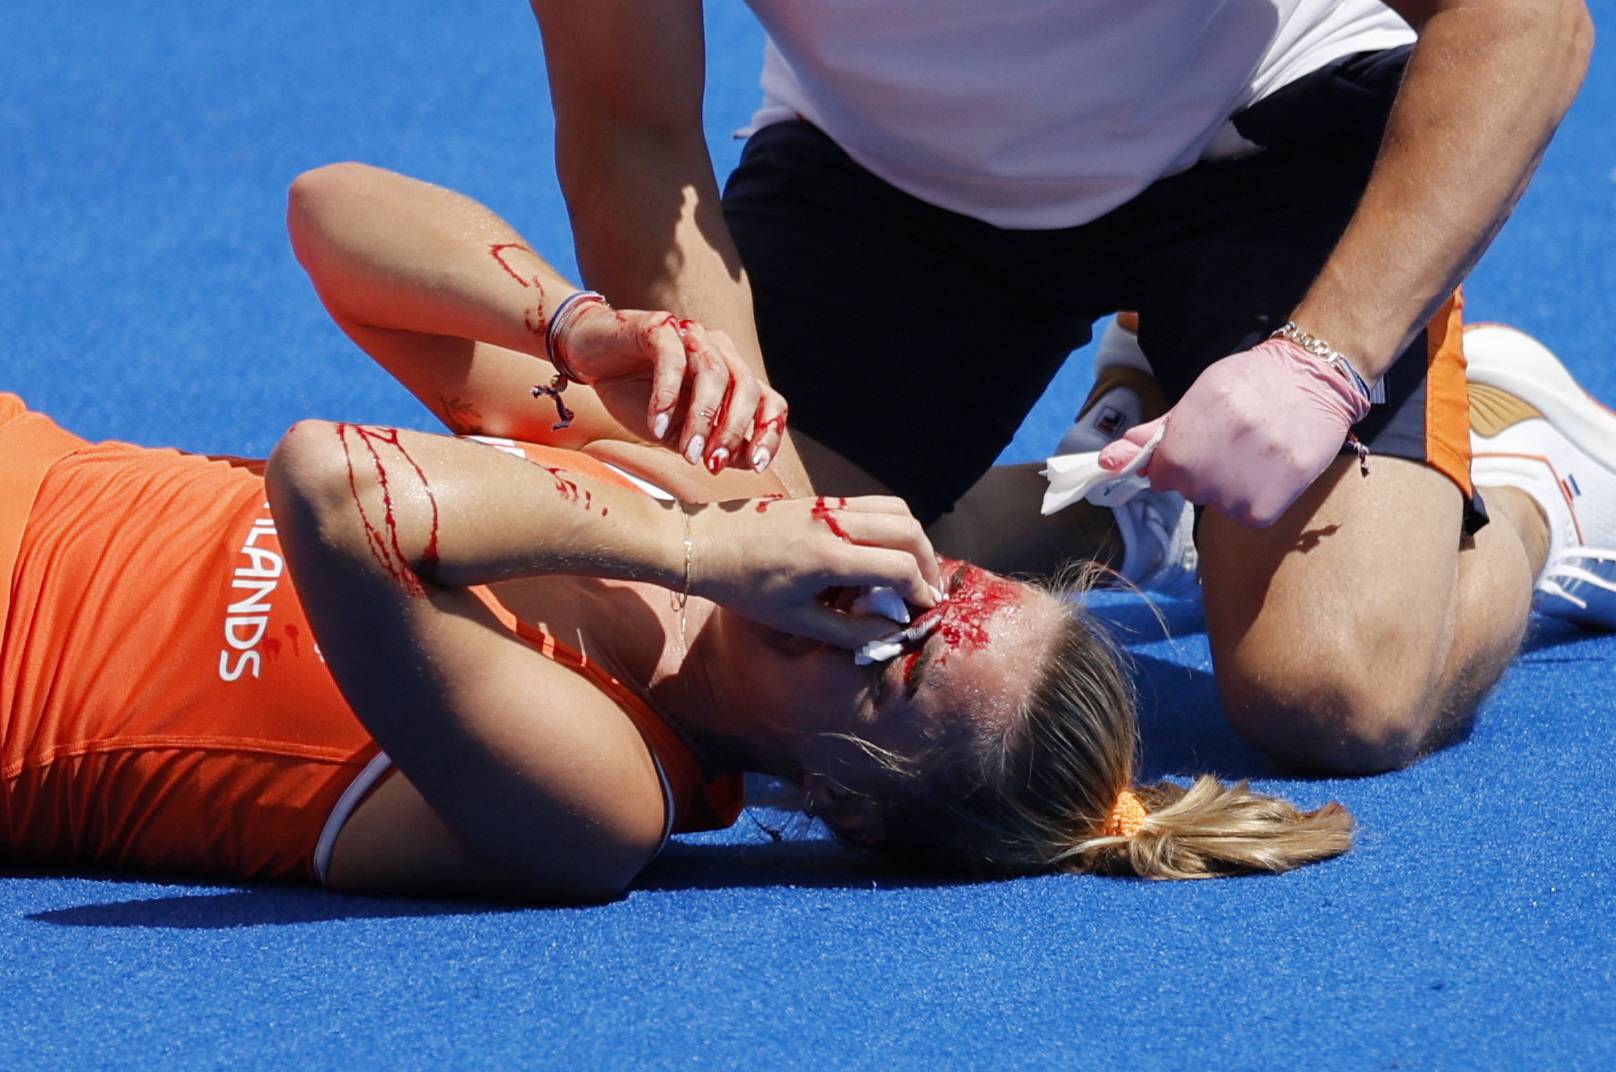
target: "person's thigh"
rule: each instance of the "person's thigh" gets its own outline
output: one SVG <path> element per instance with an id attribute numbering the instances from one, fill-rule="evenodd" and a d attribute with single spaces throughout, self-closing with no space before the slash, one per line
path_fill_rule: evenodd
<path id="1" fill-rule="evenodd" d="M 1224 710 L 1236 729 L 1275 758 L 1301 767 L 1359 773 L 1401 766 L 1463 734 L 1476 704 L 1507 666 L 1520 642 L 1529 610 L 1532 577 L 1518 538 L 1507 525 L 1490 525 L 1472 537 L 1465 536 L 1465 497 L 1452 480 L 1427 465 L 1383 457 L 1366 477 L 1353 459 L 1339 459 L 1274 527 L 1248 530 L 1214 511 L 1205 511 L 1198 536 L 1209 636 Z"/>
<path id="2" fill-rule="evenodd" d="M 1244 735 L 1278 758 L 1308 766 L 1358 767 L 1379 765 L 1366 753 L 1416 749 L 1420 735 L 1405 725 L 1405 711 L 1419 707 L 1436 687 L 1454 624 L 1454 588 L 1461 533 L 1462 497 L 1451 482 L 1424 466 L 1392 459 L 1377 465 L 1367 479 L 1348 459 L 1339 460 L 1273 527 L 1249 530 L 1210 510 L 1203 514 L 1198 535 L 1208 632 L 1226 715 Z"/>
<path id="3" fill-rule="evenodd" d="M 1053 303 L 1037 295 L 1041 283 L 1068 260 L 1069 236 L 1056 232 L 1008 232 L 925 204 L 888 185 L 851 161 L 829 138 L 805 122 L 769 126 L 755 134 L 725 190 L 725 213 L 753 290 L 756 321 L 770 378 L 790 402 L 792 427 L 905 499 L 924 522 L 940 517 L 991 466 L 1069 352 L 1085 342 L 1104 301 L 1074 291 L 1069 302 Z M 804 459 L 820 490 L 841 491 L 859 474 L 844 467 L 838 480 L 834 462 L 805 444 Z"/>

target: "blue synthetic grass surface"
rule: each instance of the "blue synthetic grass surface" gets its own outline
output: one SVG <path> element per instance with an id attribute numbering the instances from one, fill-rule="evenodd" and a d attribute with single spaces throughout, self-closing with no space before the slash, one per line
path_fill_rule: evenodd
<path id="1" fill-rule="evenodd" d="M 308 890 L 0 871 L 0 1063 L 8 1067 L 162 1065 L 847 1067 L 997 1065 L 1136 1067 L 1616 1067 L 1616 884 L 1611 875 L 1616 778 L 1616 640 L 1544 628 L 1489 701 L 1472 739 L 1405 772 L 1356 782 L 1286 779 L 1234 737 L 1217 710 L 1204 632 L 1193 609 L 1172 609 L 1168 641 L 1136 601 L 1105 601 L 1140 662 L 1150 773 L 1249 776 L 1308 805 L 1342 799 L 1362 822 L 1362 845 L 1346 858 L 1281 877 L 1180 885 L 1065 877 L 953 886 L 881 872 L 804 829 L 775 846 L 754 822 L 672 848 L 631 895 L 609 906 L 561 910 L 352 898 Z M 551 161 L 552 128 L 536 32 L 519 0 L 61 4 L 11 0 L 0 15 L 0 382 L 87 437 L 261 455 L 294 419 L 311 415 L 429 426 L 426 413 L 328 325 L 283 239 L 284 190 L 301 168 L 361 158 L 461 189 L 497 208 L 565 271 L 575 267 Z M 1510 321 L 1545 338 L 1598 394 L 1615 399 L 1616 62 L 1603 52 L 1533 187 L 1468 287 L 1472 317 Z M 740 151 L 729 135 L 753 105 L 762 34 L 739 2 L 709 2 L 708 132 L 721 175 Z M 1039 458 L 1069 418 L 1090 371 L 1078 354 L 1006 455 Z M 1616 22 L 1616 3 L 1599 0 L 1595 19 Z"/>

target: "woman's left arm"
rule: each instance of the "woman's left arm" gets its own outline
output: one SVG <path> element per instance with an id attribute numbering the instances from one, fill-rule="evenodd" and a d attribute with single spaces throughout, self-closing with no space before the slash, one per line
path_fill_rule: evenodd
<path id="1" fill-rule="evenodd" d="M 635 875 L 660 835 L 660 814 L 649 824 L 643 808 L 629 812 L 609 779 L 588 776 L 606 764 L 595 741 L 570 710 L 546 710 L 545 669 L 502 629 L 470 586 L 554 573 L 643 581 L 678 591 L 689 580 L 693 590 L 782 628 L 853 648 L 890 630 L 890 623 L 841 614 L 816 599 L 825 588 L 840 584 L 881 584 L 895 588 L 915 605 L 930 606 L 938 569 L 920 526 L 895 499 L 836 504 L 831 524 L 813 502 L 783 502 L 764 511 L 707 506 L 687 522 L 682 510 L 580 473 L 537 465 L 480 444 L 414 432 L 306 420 L 288 432 L 269 459 L 267 490 L 292 578 L 331 672 L 355 713 L 462 844 L 520 891 L 538 897 L 576 899 L 611 895 Z"/>

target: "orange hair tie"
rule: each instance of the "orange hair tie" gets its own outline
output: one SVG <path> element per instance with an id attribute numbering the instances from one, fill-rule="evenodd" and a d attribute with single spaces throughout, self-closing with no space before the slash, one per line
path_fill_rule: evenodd
<path id="1" fill-rule="evenodd" d="M 1130 790 L 1123 789 L 1107 815 L 1101 834 L 1107 837 L 1133 837 L 1140 831 L 1147 815 L 1147 810 L 1139 797 Z"/>

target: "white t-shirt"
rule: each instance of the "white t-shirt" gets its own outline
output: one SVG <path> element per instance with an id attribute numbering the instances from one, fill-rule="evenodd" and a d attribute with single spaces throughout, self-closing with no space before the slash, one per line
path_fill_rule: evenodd
<path id="1" fill-rule="evenodd" d="M 1309 71 L 1348 54 L 1397 46 L 1415 39 L 1407 24 L 1376 0 L 748 0 L 769 34 L 761 82 L 765 97 L 753 126 L 801 115 L 825 131 L 859 163 L 895 186 L 930 203 L 1007 228 L 1055 228 L 1087 222 L 1127 201 L 1153 181 L 1190 166 L 1229 137 L 1226 120 L 1234 112 Z"/>

